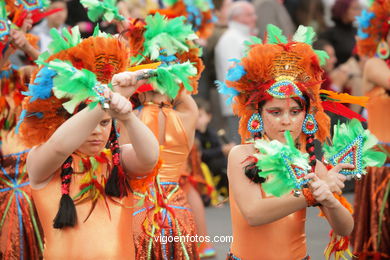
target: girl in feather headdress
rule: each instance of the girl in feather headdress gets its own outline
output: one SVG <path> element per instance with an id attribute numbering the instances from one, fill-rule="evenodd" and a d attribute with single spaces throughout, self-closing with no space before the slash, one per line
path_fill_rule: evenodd
<path id="1" fill-rule="evenodd" d="M 149 84 L 142 86 L 139 90 L 138 100 L 141 105 L 139 112 L 139 118 L 153 131 L 161 146 L 160 158 L 162 163 L 157 173 L 156 179 L 151 183 L 151 189 L 136 193 L 136 200 L 139 206 L 134 214 L 135 223 L 134 227 L 135 231 L 134 236 L 137 255 L 136 259 L 198 259 L 197 241 L 186 239 L 177 240 L 178 236 L 194 238 L 196 234 L 193 216 L 184 191 L 179 184 L 180 178 L 184 171 L 187 159 L 193 145 L 198 109 L 189 92 L 196 92 L 198 79 L 203 68 L 203 64 L 199 58 L 199 50 L 191 41 L 197 37 L 189 25 L 184 24 L 184 17 L 178 17 L 170 20 L 159 14 L 147 16 L 145 20 L 133 20 L 130 25 L 129 40 L 130 48 L 134 54 L 131 59 L 132 69 L 155 66 L 156 76 L 149 79 Z M 158 238 L 167 239 L 159 242 Z"/>
<path id="2" fill-rule="evenodd" d="M 33 146 L 28 155 L 26 164 L 32 189 L 32 193 L 45 236 L 44 259 L 134 259 L 134 251 L 132 234 L 132 195 L 129 185 L 130 179 L 142 177 L 153 169 L 158 159 L 158 144 L 152 133 L 132 112 L 132 105 L 121 93 L 132 93 L 143 81 L 137 81 L 137 73 L 117 74 L 126 70 L 128 63 L 128 50 L 121 41 L 99 32 L 95 36 L 82 40 L 78 31 L 75 27 L 70 35 L 66 30 L 61 37 L 58 32 L 52 30 L 54 41 L 49 46 L 50 52 L 40 57 L 41 68 L 33 77 L 24 101 L 22 115 L 19 124 L 19 131 L 24 143 Z M 117 121 L 121 123 L 122 131 L 130 137 L 131 142 L 120 146 L 118 142 Z M 111 82 L 113 90 L 108 87 Z"/>
<path id="3" fill-rule="evenodd" d="M 339 170 L 354 168 L 346 162 L 338 164 L 331 170 L 318 160 L 315 152 L 314 139 L 324 141 L 329 134 L 329 119 L 321 106 L 320 89 L 322 70 L 319 63 L 324 60 L 326 55 L 322 52 L 313 50 L 311 44 L 315 35 L 312 28 L 299 27 L 291 42 L 283 35 L 280 29 L 270 24 L 263 44 L 259 38 L 253 38 L 251 42 L 247 42 L 247 55 L 228 71 L 226 83 L 219 82 L 220 92 L 234 96 L 233 111 L 240 117 L 239 130 L 243 144 L 235 146 L 229 154 L 228 163 L 228 172 L 232 221 L 233 239 L 228 259 L 265 259 L 269 260 L 308 259 L 305 232 L 306 206 L 319 206 L 336 234 L 347 237 L 353 229 L 352 215 L 331 192 L 340 193 L 346 176 L 339 174 Z M 336 240 L 332 240 L 328 254 L 333 251 L 338 254 L 345 249 L 346 238 L 335 245 Z"/>
<path id="4" fill-rule="evenodd" d="M 36 59 L 39 54 L 36 44 L 38 40 L 25 32 L 30 29 L 33 22 L 32 15 L 20 5 L 15 5 L 14 1 L 0 1 L 0 8 L 0 123 L 0 216 L 2 220 L 0 224 L 0 259 L 38 259 L 42 256 L 43 241 L 38 219 L 31 197 L 31 191 L 28 176 L 25 169 L 25 161 L 29 147 L 22 145 L 18 137 L 14 132 L 21 109 L 23 97 L 22 92 L 27 90 L 28 80 L 36 66 L 28 66 L 18 67 L 12 64 L 9 58 L 16 50 L 22 51 L 32 59 Z M 13 21 L 12 27 L 8 25 Z"/>
<path id="5" fill-rule="evenodd" d="M 390 158 L 389 154 L 390 150 L 390 114 L 387 112 L 390 106 L 390 4 L 390 0 L 373 0 L 369 9 L 362 12 L 361 16 L 356 19 L 359 25 L 358 31 L 357 50 L 359 55 L 363 58 L 368 58 L 363 71 L 363 90 L 365 94 L 370 97 L 367 107 L 368 120 L 368 129 L 376 135 L 380 141 L 378 149 L 386 151 L 387 157 L 387 163 L 382 167 L 369 167 L 367 176 L 363 176 L 362 182 L 357 182 L 355 188 L 355 212 L 354 217 L 356 225 L 352 237 L 354 250 L 354 254 L 360 259 L 388 259 L 390 256 L 390 211 L 389 202 L 390 180 L 390 166 L 389 162 Z"/>

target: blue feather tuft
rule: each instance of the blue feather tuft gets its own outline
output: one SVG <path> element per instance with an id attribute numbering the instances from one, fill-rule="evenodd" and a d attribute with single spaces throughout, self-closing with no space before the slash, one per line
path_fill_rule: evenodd
<path id="1" fill-rule="evenodd" d="M 37 112 L 29 113 L 29 115 L 27 111 L 23 109 L 21 113 L 17 124 L 15 128 L 15 133 L 17 133 L 19 132 L 19 128 L 20 126 L 23 122 L 26 117 L 30 117 L 35 116 L 41 119 L 43 118 L 43 113 L 41 112 Z"/>
<path id="2" fill-rule="evenodd" d="M 237 81 L 241 79 L 246 73 L 243 66 L 238 64 L 237 65 L 229 69 L 227 74 L 226 79 L 230 81 Z"/>
<path id="3" fill-rule="evenodd" d="M 231 103 L 232 105 L 233 99 L 234 97 L 239 95 L 240 91 L 239 93 L 236 89 L 228 87 L 225 83 L 217 80 L 215 83 L 217 85 L 217 89 L 219 93 L 224 95 L 228 95 L 230 97 L 226 100 L 226 104 L 230 105 Z"/>
<path id="4" fill-rule="evenodd" d="M 375 17 L 375 14 L 367 11 L 368 10 L 363 10 L 361 14 L 361 16 L 356 16 L 355 18 L 359 26 L 359 28 L 363 28 L 364 29 L 369 27 L 371 19 Z"/>
<path id="5" fill-rule="evenodd" d="M 359 28 L 357 32 L 358 37 L 362 39 L 365 39 L 369 37 L 369 34 L 368 34 L 364 32 Z"/>
<path id="6" fill-rule="evenodd" d="M 17 134 L 19 132 L 19 128 L 22 123 L 23 122 L 25 117 L 26 117 L 27 112 L 24 108 L 21 112 L 18 122 L 15 128 L 15 133 Z"/>
<path id="7" fill-rule="evenodd" d="M 30 101 L 31 102 L 32 102 L 38 99 L 46 99 L 52 96 L 51 89 L 52 91 L 53 85 L 53 77 L 57 75 L 57 73 L 53 70 L 52 70 L 45 66 L 38 73 L 36 78 L 32 84 L 29 84 L 29 91 L 27 92 L 23 92 L 24 95 L 32 97 Z"/>

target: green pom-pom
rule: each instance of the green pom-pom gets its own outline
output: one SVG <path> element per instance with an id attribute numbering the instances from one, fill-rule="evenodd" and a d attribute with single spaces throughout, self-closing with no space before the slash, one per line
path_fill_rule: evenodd
<path id="1" fill-rule="evenodd" d="M 172 19 L 168 19 L 157 12 L 156 14 L 147 16 L 145 20 L 146 24 L 146 30 L 144 34 L 145 41 L 144 42 L 144 52 L 136 58 L 132 58 L 132 64 L 139 64 L 143 60 L 142 56 L 155 60 L 159 57 L 161 49 L 165 51 L 166 55 L 173 55 L 179 52 L 185 52 L 189 50 L 189 46 L 187 41 L 197 39 L 197 37 L 190 25 L 184 24 L 185 17 L 179 17 Z"/>
<path id="2" fill-rule="evenodd" d="M 189 77 L 196 76 L 197 70 L 189 61 L 181 64 L 164 65 L 157 68 L 155 73 L 156 77 L 149 79 L 149 82 L 159 91 L 164 94 L 165 94 L 171 98 L 175 98 L 180 90 L 180 84 L 183 84 L 188 91 L 192 91 L 193 89 L 190 83 Z"/>
<path id="3" fill-rule="evenodd" d="M 264 191 L 269 194 L 279 197 L 292 191 L 293 190 L 301 189 L 303 185 L 309 181 L 303 178 L 310 169 L 308 162 L 309 155 L 300 152 L 296 147 L 290 133 L 285 131 L 286 144 L 283 144 L 276 140 L 268 141 L 260 139 L 255 141 L 254 146 L 260 152 L 253 155 L 258 159 L 256 166 L 260 169 L 259 176 L 264 178 L 267 180 L 261 185 Z"/>
<path id="4" fill-rule="evenodd" d="M 88 9 L 87 15 L 91 21 L 95 22 L 103 16 L 103 20 L 110 22 L 115 19 L 120 21 L 125 19 L 124 18 L 124 17 L 120 15 L 117 7 L 116 6 L 116 1 L 114 0 L 107 0 L 103 1 L 95 0 L 80 0 L 81 4 Z"/>
<path id="5" fill-rule="evenodd" d="M 326 160 L 334 166 L 340 163 L 349 163 L 354 165 L 355 169 L 344 169 L 339 173 L 347 175 L 361 175 L 366 173 L 365 167 L 370 166 L 379 167 L 383 165 L 386 159 L 386 155 L 382 152 L 376 151 L 373 148 L 378 142 L 377 138 L 371 134 L 369 130 L 365 130 L 357 119 L 352 119 L 348 124 L 339 124 L 334 126 L 334 133 L 332 141 L 333 145 L 324 144 L 323 149 Z"/>
<path id="6" fill-rule="evenodd" d="M 65 62 L 57 59 L 45 65 L 57 72 L 57 74 L 54 78 L 54 83 L 53 92 L 56 97 L 60 99 L 65 98 L 71 99 L 69 101 L 64 103 L 63 106 L 71 115 L 77 106 L 82 102 L 88 99 L 92 101 L 89 105 L 91 109 L 95 107 L 98 102 L 100 97 L 94 89 L 95 85 L 98 84 L 95 74 L 85 69 L 79 70 L 75 68 L 68 62 Z"/>

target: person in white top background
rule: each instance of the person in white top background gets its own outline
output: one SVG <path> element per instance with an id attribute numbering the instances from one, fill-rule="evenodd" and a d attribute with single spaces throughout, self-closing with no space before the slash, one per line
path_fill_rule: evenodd
<path id="1" fill-rule="evenodd" d="M 215 48 L 215 65 L 217 80 L 224 81 L 227 72 L 229 68 L 233 63 L 228 60 L 235 59 L 241 59 L 244 55 L 244 42 L 250 38 L 251 36 L 256 34 L 256 22 L 257 18 L 253 4 L 246 1 L 235 1 L 229 8 L 227 17 L 228 21 L 228 28 L 220 38 Z M 237 128 L 239 118 L 233 115 L 231 107 L 225 103 L 226 99 L 223 95 L 219 94 L 219 100 L 221 109 L 222 119 L 226 133 L 228 139 L 238 144 L 240 141 Z"/>

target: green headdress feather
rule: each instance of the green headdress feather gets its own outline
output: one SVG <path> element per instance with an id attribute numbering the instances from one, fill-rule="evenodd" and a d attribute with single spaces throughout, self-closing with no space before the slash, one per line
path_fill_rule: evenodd
<path id="1" fill-rule="evenodd" d="M 62 29 L 62 35 L 54 28 L 50 29 L 50 34 L 52 38 L 52 40 L 48 46 L 48 51 L 47 51 L 43 53 L 38 57 L 38 62 L 42 62 L 46 60 L 52 55 L 76 46 L 82 41 L 80 33 L 79 28 L 80 27 L 76 26 L 71 29 L 71 33 L 65 28 Z"/>
<path id="2" fill-rule="evenodd" d="M 339 173 L 347 175 L 354 175 L 358 177 L 366 172 L 365 167 L 370 166 L 379 167 L 383 165 L 386 159 L 386 155 L 382 152 L 376 151 L 373 148 L 378 142 L 377 138 L 371 134 L 369 130 L 365 130 L 357 119 L 352 119 L 348 124 L 339 124 L 334 126 L 334 133 L 332 141 L 333 145 L 324 144 L 323 148 L 325 155 L 325 159 L 334 166 L 340 163 L 349 163 L 354 165 L 355 169 L 344 169 Z"/>
<path id="3" fill-rule="evenodd" d="M 305 43 L 309 45 L 313 45 L 312 44 L 315 39 L 316 35 L 312 27 L 308 27 L 301 25 L 300 25 L 297 30 L 293 36 L 292 40 L 296 42 L 300 42 Z M 267 28 L 267 43 L 271 44 L 288 43 L 287 37 L 282 34 L 282 30 L 276 26 L 268 23 Z M 320 64 L 320 65 L 324 65 L 329 57 L 327 53 L 325 51 L 321 50 L 315 50 L 313 49 L 319 60 Z"/>
<path id="4" fill-rule="evenodd" d="M 303 178 L 310 169 L 308 162 L 309 155 L 300 152 L 295 146 L 294 141 L 290 133 L 285 131 L 286 144 L 283 144 L 276 140 L 272 140 L 271 142 L 261 139 L 255 141 L 254 146 L 260 152 L 253 155 L 258 159 L 256 166 L 260 169 L 259 176 L 265 178 L 266 180 L 262 185 L 263 190 L 267 193 L 279 197 L 292 191 L 301 189 L 303 185 L 309 181 Z"/>
<path id="5" fill-rule="evenodd" d="M 271 44 L 288 43 L 287 37 L 284 36 L 281 29 L 278 27 L 272 24 L 268 24 L 267 27 L 267 43 Z"/>

